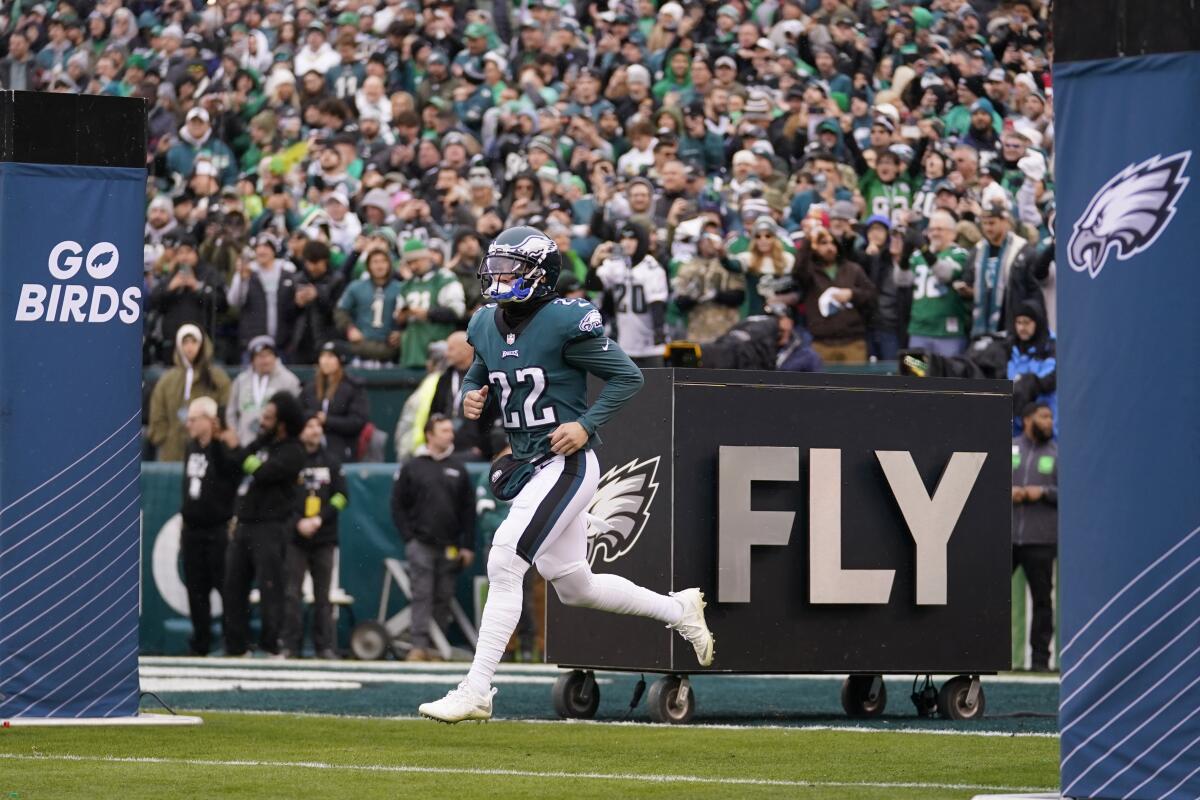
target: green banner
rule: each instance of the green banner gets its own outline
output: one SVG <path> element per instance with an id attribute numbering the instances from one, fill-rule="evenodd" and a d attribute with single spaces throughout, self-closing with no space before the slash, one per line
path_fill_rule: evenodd
<path id="1" fill-rule="evenodd" d="M 140 637 L 142 654 L 186 654 L 191 629 L 179 555 L 181 484 L 182 465 L 178 463 L 145 463 L 142 468 L 142 587 Z M 384 577 L 384 558 L 403 558 L 403 543 L 390 519 L 389 503 L 396 468 L 396 464 L 352 464 L 344 468 L 350 502 L 340 518 L 340 559 L 337 580 L 342 589 L 354 599 L 349 609 L 339 615 L 339 637 L 345 646 L 351 622 L 377 618 Z M 469 471 L 477 485 L 477 555 L 483 556 L 496 528 L 503 519 L 507 505 L 496 501 L 486 487 L 486 464 L 470 464 Z M 479 557 L 470 571 L 472 579 L 460 581 L 460 602 L 469 615 L 474 613 L 476 604 L 472 596 L 473 577 L 485 574 L 485 558 Z M 405 605 L 401 593 L 393 587 L 387 613 L 393 614 Z"/>

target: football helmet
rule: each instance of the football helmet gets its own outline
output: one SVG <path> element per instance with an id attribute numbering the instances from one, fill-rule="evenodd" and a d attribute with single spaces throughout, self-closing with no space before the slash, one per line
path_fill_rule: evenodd
<path id="1" fill-rule="evenodd" d="M 483 296 L 489 300 L 504 303 L 526 301 L 553 291 L 561 272 L 562 258 L 555 241 L 534 227 L 520 226 L 503 231 L 490 245 L 477 270 Z"/>

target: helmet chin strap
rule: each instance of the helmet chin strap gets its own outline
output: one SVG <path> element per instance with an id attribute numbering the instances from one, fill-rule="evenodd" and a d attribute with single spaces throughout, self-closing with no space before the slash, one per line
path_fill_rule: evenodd
<path id="1" fill-rule="evenodd" d="M 498 292 L 492 295 L 492 299 L 502 303 L 521 303 L 527 301 L 533 297 L 536 290 L 542 279 L 540 278 L 536 279 L 531 286 L 525 288 L 525 278 L 519 277 L 516 281 L 508 285 L 506 291 Z"/>

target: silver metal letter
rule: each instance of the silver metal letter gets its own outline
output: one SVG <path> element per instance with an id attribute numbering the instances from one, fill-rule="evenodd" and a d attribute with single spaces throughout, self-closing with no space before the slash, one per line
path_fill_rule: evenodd
<path id="1" fill-rule="evenodd" d="M 721 446 L 719 450 L 718 481 L 719 526 L 718 531 L 718 601 L 722 603 L 747 603 L 751 601 L 751 548 L 755 545 L 786 546 L 789 540 L 795 513 L 788 511 L 751 511 L 751 486 L 753 481 L 799 481 L 799 448 Z"/>
<path id="2" fill-rule="evenodd" d="M 983 452 L 953 452 L 931 499 L 909 451 L 875 451 L 878 459 L 916 545 L 916 604 L 921 605 L 945 605 L 947 601 L 947 545 L 986 458 Z"/>
<path id="3" fill-rule="evenodd" d="M 894 578 L 894 570 L 847 570 L 842 568 L 841 515 L 841 451 L 837 449 L 810 449 L 810 601 L 815 604 L 887 604 Z"/>

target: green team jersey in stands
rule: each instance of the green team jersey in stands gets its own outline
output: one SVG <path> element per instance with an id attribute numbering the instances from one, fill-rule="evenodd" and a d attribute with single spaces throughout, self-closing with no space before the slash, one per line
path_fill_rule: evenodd
<path id="1" fill-rule="evenodd" d="M 535 312 L 510 328 L 498 304 L 488 304 L 475 313 L 468 326 L 468 338 L 475 350 L 475 360 L 462 383 L 462 394 L 489 385 L 488 403 L 499 403 L 500 415 L 515 457 L 526 461 L 550 451 L 549 435 L 561 424 L 577 420 L 589 434 L 588 449 L 597 441 L 595 433 L 642 385 L 642 373 L 618 345 L 604 334 L 601 313 L 586 300 L 551 297 L 528 302 L 541 303 Z M 587 405 L 587 377 L 589 372 L 608 382 L 593 407 Z"/>
<path id="2" fill-rule="evenodd" d="M 873 170 L 869 170 L 860 181 L 860 191 L 865 201 L 863 216 L 864 220 L 874 215 L 880 215 L 889 219 L 893 225 L 903 225 L 908 222 L 904 215 L 912 207 L 912 187 L 905 177 L 899 176 L 889 184 L 883 182 Z"/>
<path id="3" fill-rule="evenodd" d="M 971 307 L 950 285 L 961 278 L 968 259 L 968 252 L 955 244 L 935 254 L 933 265 L 929 262 L 924 252 L 919 250 L 913 252 L 909 259 L 914 281 L 909 334 L 941 338 L 964 338 L 970 329 Z"/>
<path id="4" fill-rule="evenodd" d="M 465 295 L 462 285 L 453 273 L 445 269 L 437 269 L 402 282 L 396 309 L 420 309 L 430 313 L 426 320 L 410 320 L 405 327 L 402 339 L 399 363 L 402 367 L 424 368 L 428 347 L 431 343 L 443 340 L 453 332 L 456 324 L 465 314 Z"/>
<path id="5" fill-rule="evenodd" d="M 350 282 L 339 301 L 338 307 L 347 313 L 354 325 L 368 341 L 385 341 L 393 328 L 393 310 L 400 295 L 401 285 L 398 281 L 389 279 L 382 287 L 367 278 Z"/>

